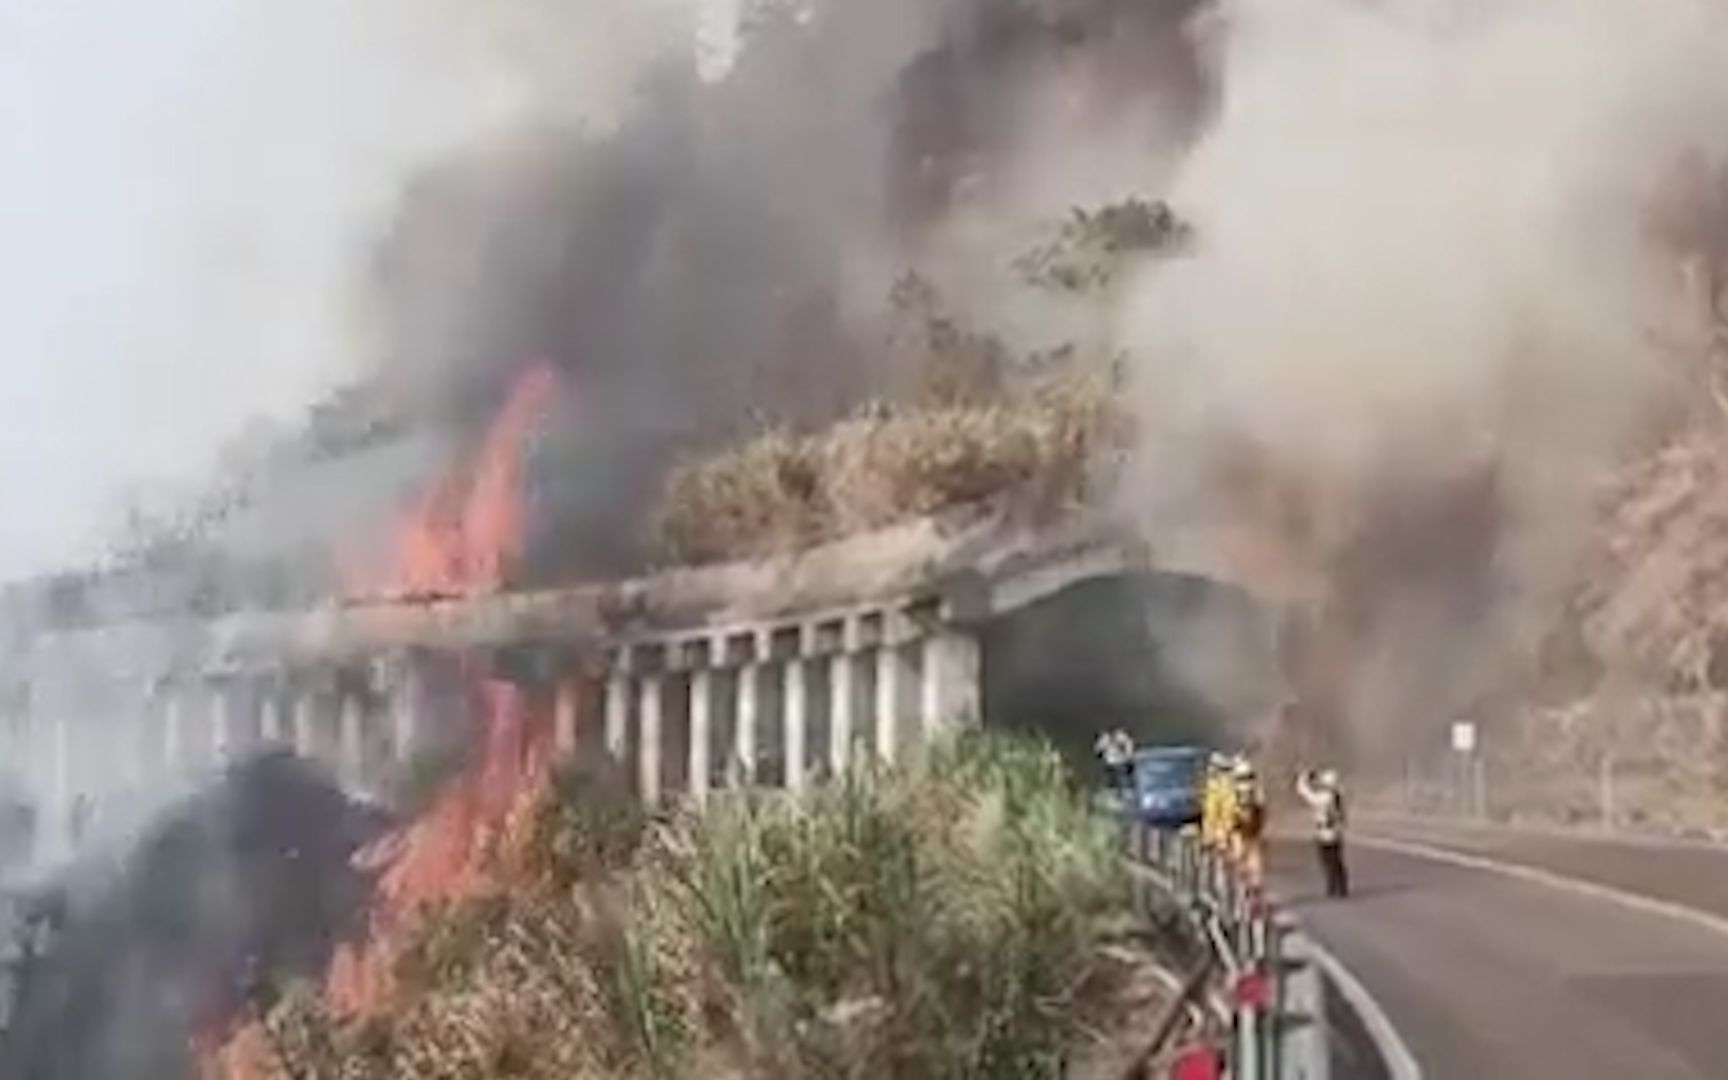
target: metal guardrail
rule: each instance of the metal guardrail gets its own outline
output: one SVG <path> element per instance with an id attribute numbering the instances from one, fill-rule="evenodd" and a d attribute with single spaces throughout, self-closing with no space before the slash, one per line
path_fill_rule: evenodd
<path id="1" fill-rule="evenodd" d="M 1275 910 L 1262 891 L 1247 887 L 1228 858 L 1207 849 L 1193 830 L 1170 831 L 1130 825 L 1127 841 L 1137 874 L 1149 891 L 1140 896 L 1144 907 L 1175 907 L 1206 947 L 1205 972 L 1185 982 L 1184 993 L 1202 1001 L 1221 1037 L 1219 1049 L 1225 1074 L 1233 1080 L 1328 1080 L 1330 1056 L 1324 977 L 1306 939 L 1292 920 Z"/>

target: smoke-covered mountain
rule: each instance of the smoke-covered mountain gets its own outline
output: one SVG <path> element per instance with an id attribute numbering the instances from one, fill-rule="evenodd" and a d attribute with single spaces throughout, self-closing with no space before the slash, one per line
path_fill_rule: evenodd
<path id="1" fill-rule="evenodd" d="M 138 522 L 109 568 L 28 588 L 22 606 L 61 622 L 98 622 L 128 611 L 208 611 L 241 605 L 300 605 L 337 590 L 338 569 L 379 539 L 404 498 L 471 444 L 524 369 L 548 361 L 562 371 L 557 404 L 533 462 L 535 515 L 524 577 L 539 582 L 616 574 L 644 563 L 644 515 L 672 458 L 735 435 L 765 416 L 801 424 L 825 421 L 906 383 L 887 350 L 889 286 L 903 268 L 939 255 L 956 223 L 988 207 L 1015 208 L 1004 218 L 1064 214 L 1071 202 L 1138 190 L 1144 161 L 1163 158 L 1193 130 L 1204 110 L 1206 78 L 1186 29 L 1199 0 L 1030 2 L 1026 0 L 756 5 L 728 74 L 705 80 L 688 49 L 666 49 L 642 75 L 634 102 L 612 124 L 578 129 L 552 122 L 490 136 L 409 179 L 364 263 L 376 344 L 371 369 L 308 413 L 305 426 L 236 448 L 204 497 Z M 1073 171 L 1067 188 L 1053 166 L 1102 131 L 1123 148 L 1109 168 Z"/>

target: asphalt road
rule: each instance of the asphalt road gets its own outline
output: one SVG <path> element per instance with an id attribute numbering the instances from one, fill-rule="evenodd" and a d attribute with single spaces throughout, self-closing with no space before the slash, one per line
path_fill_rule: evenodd
<path id="1" fill-rule="evenodd" d="M 1528 866 L 1662 900 L 1728 918 L 1728 847 L 1704 841 L 1673 840 L 1624 834 L 1583 833 L 1575 831 L 1522 829 L 1406 818 L 1377 818 L 1365 824 L 1370 833 Z"/>
<path id="2" fill-rule="evenodd" d="M 1376 997 L 1431 1080 L 1591 1080 L 1728 1078 L 1728 937 L 1694 925 L 1499 874 L 1374 849 L 1359 842 L 1349 852 L 1357 894 L 1343 902 L 1321 900 L 1311 851 L 1299 843 L 1274 847 L 1272 867 L 1276 886 L 1313 935 L 1337 956 Z M 1698 853 L 1676 856 L 1674 867 L 1644 849 L 1624 858 L 1660 888 L 1664 882 L 1693 880 L 1682 870 Z M 1523 851 L 1505 839 L 1497 857 L 1516 862 Z M 1616 874 L 1633 872 L 1606 856 L 1600 861 Z M 1616 879 L 1621 888 L 1636 887 L 1634 879 Z M 1547 849 L 1532 847 L 1532 862 Z"/>

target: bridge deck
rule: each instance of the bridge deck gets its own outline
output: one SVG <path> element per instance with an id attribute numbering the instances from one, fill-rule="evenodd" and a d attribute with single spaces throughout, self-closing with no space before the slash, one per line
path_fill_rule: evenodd
<path id="1" fill-rule="evenodd" d="M 60 659 L 126 657 L 128 664 L 147 671 L 169 666 L 193 670 L 352 661 L 411 647 L 442 649 L 555 642 L 570 649 L 665 639 L 925 600 L 937 601 L 944 620 L 967 623 L 1033 600 L 1073 580 L 1134 565 L 1141 556 L 1139 542 L 1113 521 L 1083 517 L 1049 529 L 1022 528 L 989 516 L 923 520 L 875 533 L 852 537 L 776 559 L 677 569 L 630 580 L 470 597 L 387 597 L 296 612 L 242 612 L 214 618 L 134 619 L 101 626 L 25 635 L 0 657 L 17 670 Z"/>

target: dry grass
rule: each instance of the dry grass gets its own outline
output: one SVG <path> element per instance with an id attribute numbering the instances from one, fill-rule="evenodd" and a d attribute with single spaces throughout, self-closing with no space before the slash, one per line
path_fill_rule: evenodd
<path id="1" fill-rule="evenodd" d="M 1111 828 L 1088 813 L 1053 750 L 1040 746 L 978 738 L 941 750 L 915 769 L 855 772 L 800 803 L 774 798 L 734 802 L 654 828 L 592 786 L 566 785 L 544 798 L 523 880 L 510 894 L 465 903 L 429 917 L 403 963 L 400 1000 L 366 1023 L 337 1022 L 306 993 L 289 993 L 262 1025 L 269 1075 L 306 1080 L 640 1077 L 835 1078 L 1039 1078 L 1060 1076 L 1093 1029 L 1122 1019 L 1112 989 L 1148 980 L 1121 964 L 1128 898 Z"/>
<path id="2" fill-rule="evenodd" d="M 671 471 L 654 521 L 657 544 L 672 562 L 695 563 L 770 555 L 957 507 L 1002 503 L 1031 515 L 1057 514 L 1089 499 L 1107 479 L 1129 431 L 1114 372 L 1064 368 L 1035 382 L 1022 394 L 898 406 L 874 405 L 827 430 L 808 436 L 772 427 L 719 454 L 684 461 Z"/>
<path id="3" fill-rule="evenodd" d="M 699 563 L 770 555 L 958 507 L 995 503 L 1028 515 L 1054 515 L 1086 501 L 1109 479 L 1132 434 L 1116 365 L 1069 345 L 1042 354 L 1024 355 L 954 311 L 936 286 L 916 272 L 901 276 L 890 292 L 885 362 L 896 399 L 872 404 L 824 431 L 807 433 L 771 426 L 731 447 L 689 458 L 669 472 L 652 526 L 659 549 L 673 563 Z M 1142 259 L 1179 254 L 1191 233 L 1164 203 L 1132 199 L 1093 210 L 1076 209 L 1045 243 L 1016 260 L 1013 267 L 1027 286 L 1084 296 L 1104 293 L 1124 267 Z"/>

